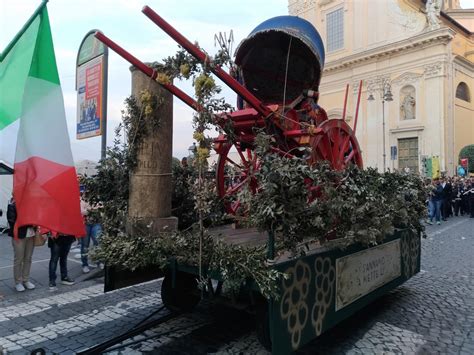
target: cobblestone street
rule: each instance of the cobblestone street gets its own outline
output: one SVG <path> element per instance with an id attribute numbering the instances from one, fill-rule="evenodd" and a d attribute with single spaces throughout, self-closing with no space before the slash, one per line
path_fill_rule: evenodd
<path id="1" fill-rule="evenodd" d="M 464 217 L 455 217 L 439 226 L 427 226 L 428 239 L 422 239 L 422 271 L 405 284 L 379 299 L 298 352 L 302 354 L 474 354 L 474 257 L 474 220 Z M 103 294 L 103 279 L 83 281 L 69 288 L 63 288 L 57 293 L 50 293 L 45 286 L 31 292 L 8 295 L 0 302 L 0 346 L 9 354 L 22 354 L 33 349 L 42 347 L 49 353 L 71 354 L 104 341 L 131 328 L 160 307 L 161 303 L 159 292 L 161 280 Z M 108 352 L 114 354 L 204 354 L 208 353 L 231 354 L 268 354 L 259 344 L 253 330 L 254 320 L 238 312 L 212 307 L 204 302 L 191 314 L 183 315 L 124 342 L 121 348 Z M 130 343 L 141 339 L 145 341 L 134 344 Z"/>

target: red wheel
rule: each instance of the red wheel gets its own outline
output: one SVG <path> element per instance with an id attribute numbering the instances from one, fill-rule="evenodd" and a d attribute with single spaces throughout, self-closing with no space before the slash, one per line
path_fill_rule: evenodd
<path id="1" fill-rule="evenodd" d="M 218 152 L 219 156 L 216 174 L 218 195 L 224 199 L 224 203 L 227 213 L 236 215 L 241 206 L 241 204 L 237 197 L 237 193 L 249 183 L 253 194 L 257 191 L 258 186 L 254 174 L 260 167 L 260 163 L 254 151 L 252 146 L 244 143 L 238 142 L 234 144 L 228 142 L 221 145 Z"/>
<path id="2" fill-rule="evenodd" d="M 322 123 L 317 127 L 322 129 L 323 132 L 311 138 L 310 145 L 312 148 L 312 154 L 309 163 L 313 164 L 319 161 L 328 161 L 335 170 L 342 170 L 350 164 L 354 164 L 361 168 L 363 167 L 363 160 L 358 142 L 351 128 L 347 123 L 340 119 L 332 119 Z"/>

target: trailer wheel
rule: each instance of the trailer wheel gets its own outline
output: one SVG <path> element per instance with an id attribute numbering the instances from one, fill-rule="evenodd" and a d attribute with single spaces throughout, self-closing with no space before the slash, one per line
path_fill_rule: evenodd
<path id="1" fill-rule="evenodd" d="M 256 309 L 256 329 L 257 337 L 262 346 L 267 350 L 271 352 L 272 350 L 272 344 L 270 330 L 270 319 L 268 309 L 268 303 L 259 304 Z"/>
<path id="2" fill-rule="evenodd" d="M 164 305 L 169 309 L 173 311 L 185 312 L 189 312 L 200 302 L 200 298 L 197 281 L 194 275 L 178 271 L 176 272 L 175 287 L 173 287 L 173 278 L 171 273 L 169 271 L 165 276 L 161 288 L 161 297 Z"/>

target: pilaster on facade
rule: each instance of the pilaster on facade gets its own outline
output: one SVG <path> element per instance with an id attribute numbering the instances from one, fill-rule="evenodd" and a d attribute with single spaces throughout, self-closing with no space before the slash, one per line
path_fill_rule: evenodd
<path id="1" fill-rule="evenodd" d="M 428 64 L 424 66 L 424 77 L 427 79 L 434 78 L 445 75 L 445 68 L 444 68 L 446 64 L 445 62 L 438 62 L 436 63 Z"/>

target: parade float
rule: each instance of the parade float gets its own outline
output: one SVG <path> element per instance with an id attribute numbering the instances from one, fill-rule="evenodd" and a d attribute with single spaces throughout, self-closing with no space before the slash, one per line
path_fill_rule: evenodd
<path id="1" fill-rule="evenodd" d="M 355 133 L 363 82 L 360 81 L 353 128 L 345 120 L 347 90 L 342 118 L 329 120 L 324 109 L 318 105 L 318 89 L 324 65 L 324 47 L 317 30 L 306 20 L 291 16 L 275 17 L 260 24 L 239 45 L 229 73 L 224 70 L 218 56 L 212 57 L 184 37 L 149 7 L 144 6 L 143 13 L 182 47 L 180 54 L 171 61 L 180 78 L 193 76 L 195 88 L 213 87 L 212 73 L 238 95 L 237 111 L 216 112 L 217 103 L 204 100 L 202 95 L 195 100 L 175 86 L 168 67 L 145 64 L 100 32 L 95 36 L 146 76 L 196 110 L 194 138 L 198 141 L 194 164 L 205 163 L 211 146 L 219 157 L 215 171 L 215 192 L 231 223 L 214 227 L 205 221 L 210 214 L 203 191 L 214 192 L 201 165 L 196 176 L 196 203 L 197 227 L 179 231 L 165 230 L 159 233 L 131 233 L 112 231 L 105 235 L 100 257 L 108 263 L 109 280 L 119 283 L 120 273 L 111 274 L 110 267 L 146 269 L 149 264 L 156 265 L 163 277 L 161 295 L 164 305 L 175 311 L 191 311 L 203 297 L 214 299 L 226 298 L 230 304 L 256 314 L 258 339 L 274 354 L 286 354 L 298 349 L 384 294 L 405 282 L 420 270 L 420 219 L 424 212 L 425 197 L 421 181 L 415 176 L 393 173 L 379 173 L 372 169 L 363 170 L 362 154 Z M 210 123 L 217 127 L 219 135 L 211 139 L 203 137 Z"/>

